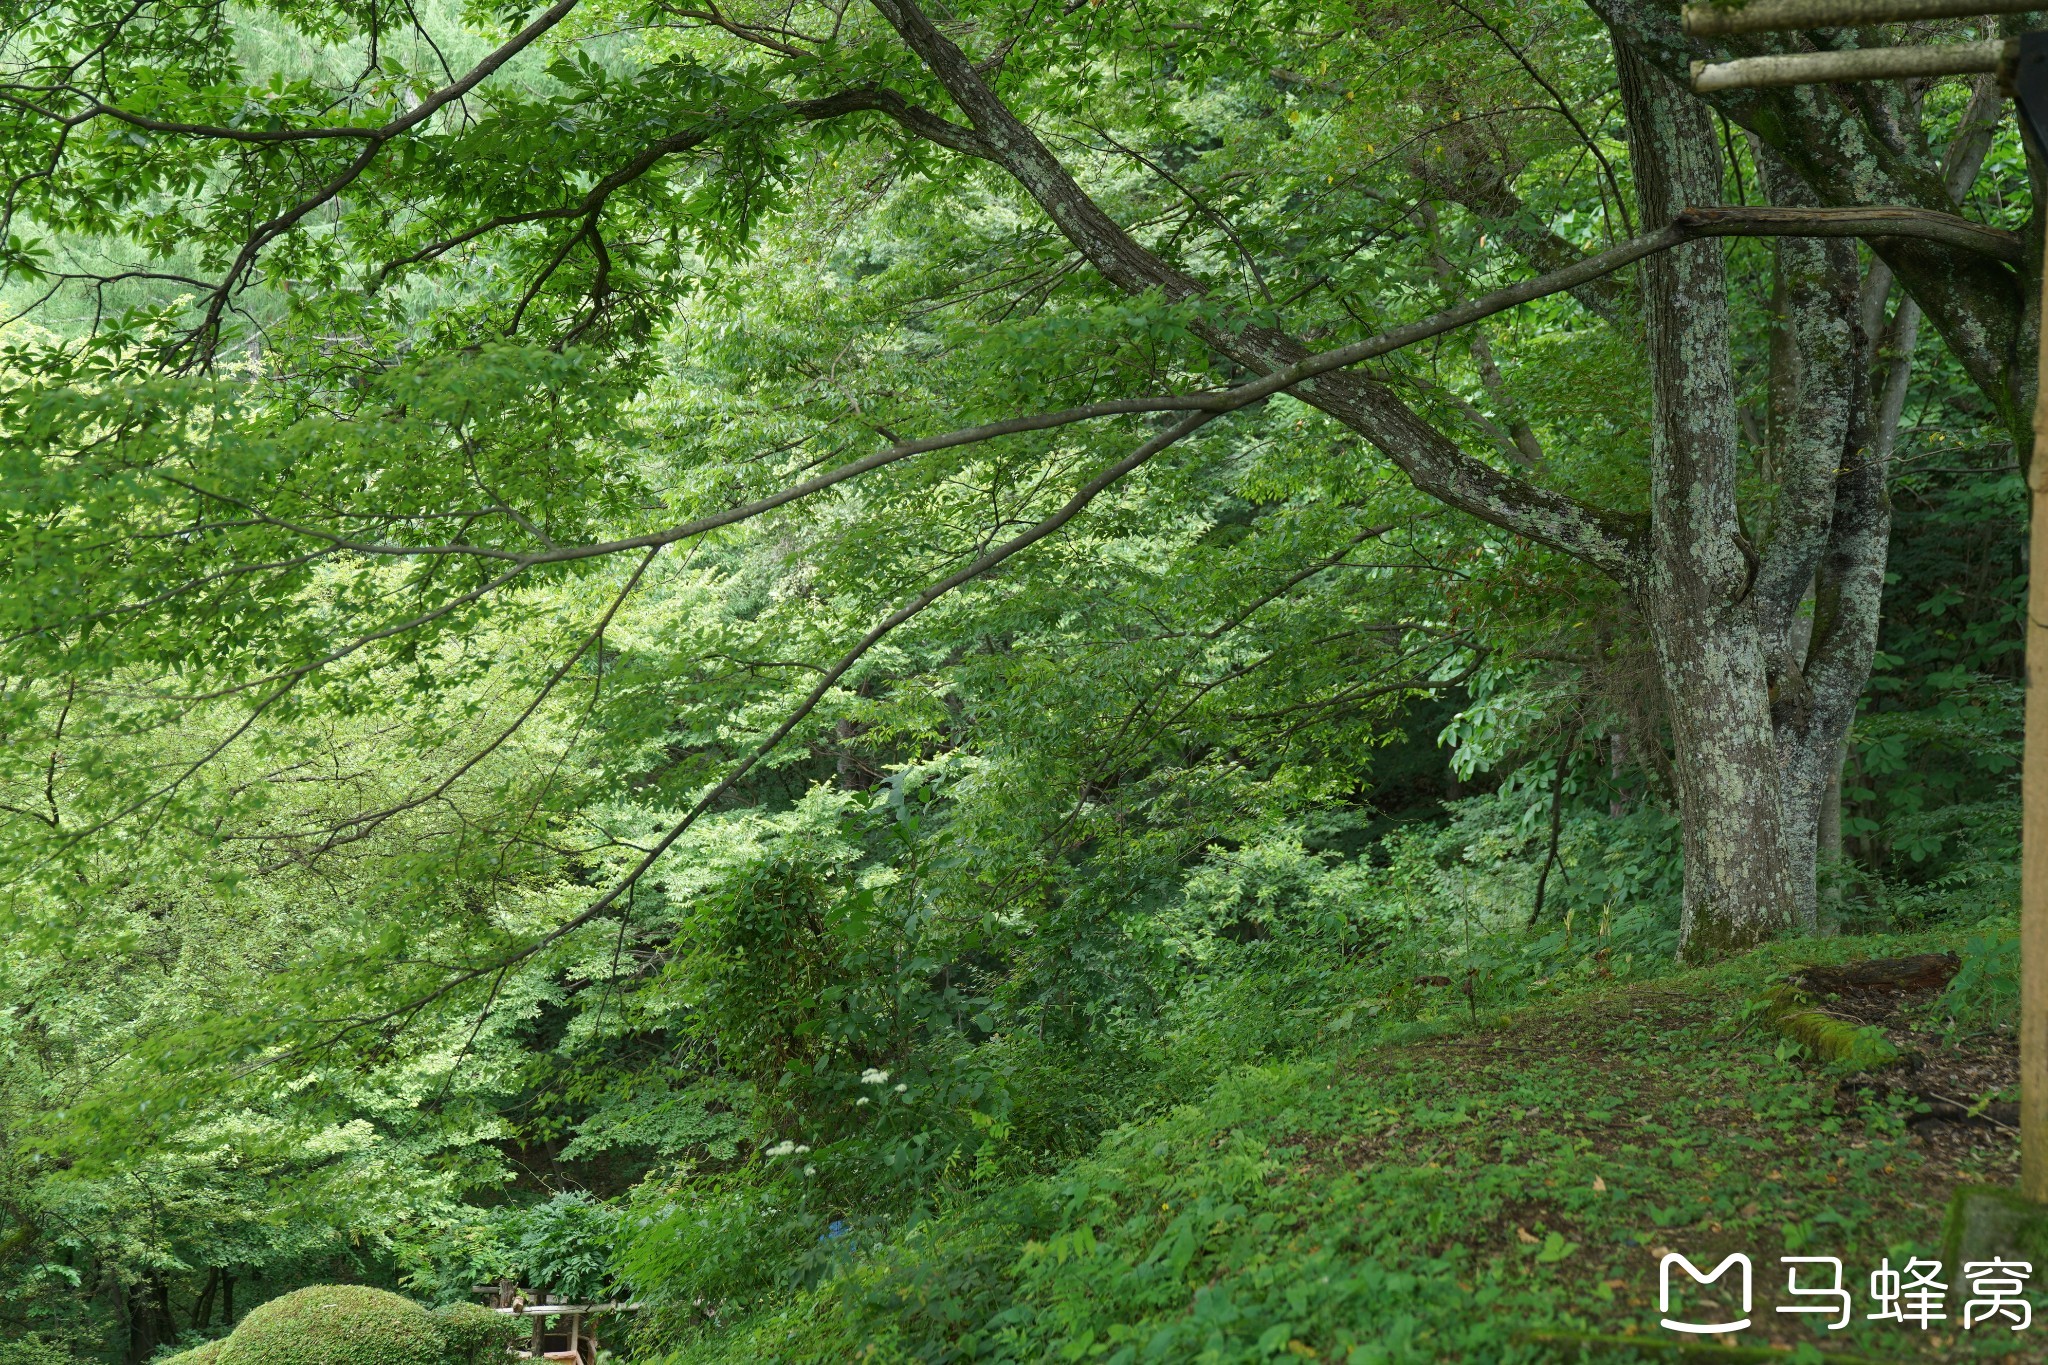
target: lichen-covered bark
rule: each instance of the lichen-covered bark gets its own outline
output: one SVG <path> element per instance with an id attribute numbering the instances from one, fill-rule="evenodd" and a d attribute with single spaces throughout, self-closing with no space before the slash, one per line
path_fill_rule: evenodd
<path id="1" fill-rule="evenodd" d="M 1809 242 L 1801 255 L 1783 254 L 1786 352 L 1794 370 L 1782 387 L 1789 400 L 1782 445 L 1777 527 L 1757 583 L 1767 646 L 1776 648 L 1771 670 L 1774 723 L 1779 754 L 1783 824 L 1800 920 L 1811 928 L 1817 918 L 1817 871 L 1832 789 L 1838 846 L 1840 758 L 1870 671 L 1879 623 L 1890 528 L 1888 471 L 1919 319 L 1917 302 L 1905 297 L 1873 349 L 1865 310 L 1879 319 L 1888 281 L 1874 280 L 1877 308 L 1858 302 L 1854 255 L 1824 256 Z M 1980 170 L 2001 100 L 1994 79 L 1982 79 L 1939 168 L 1944 197 L 1959 203 Z M 1810 204 L 1812 191 L 1772 154 L 1759 160 L 1774 203 Z M 1810 581 L 1814 595 L 1811 629 L 1796 629 L 1791 614 Z M 1878 353 L 1874 371 L 1866 359 L 1871 348 Z M 1890 273 L 1880 262 L 1872 274 Z"/>
<path id="2" fill-rule="evenodd" d="M 1722 248 L 1702 241 L 1645 262 L 1641 275 L 1646 341 L 1653 374 L 1654 416 L 1649 570 L 1642 591 L 1670 707 L 1686 859 L 1680 952 L 1692 961 L 1749 946 L 1792 925 L 1795 900 L 1782 833 L 1777 755 L 1768 701 L 1767 660 L 1752 588 L 1753 566 L 1738 517 L 1736 424 Z M 1722 163 L 1709 112 L 1661 72 L 1624 49 L 1619 55 L 1632 165 L 1645 229 L 1669 223 L 1684 206 L 1718 199 Z"/>
<path id="3" fill-rule="evenodd" d="M 1770 462 L 1777 488 L 1753 589 L 1774 693 L 1796 686 L 1803 659 L 1793 622 L 1826 545 L 1833 512 L 1833 488 L 1860 395 L 1861 350 L 1855 314 L 1859 273 L 1853 244 L 1841 240 L 1786 238 L 1776 241 L 1778 332 L 1772 348 Z M 1803 186 L 1766 150 L 1758 161 L 1763 183 L 1774 204 L 1797 206 L 1811 201 Z"/>
<path id="4" fill-rule="evenodd" d="M 1840 637 L 1816 629 L 1798 614 L 1826 554 L 1845 549 L 1832 541 L 1837 522 L 1838 474 L 1864 458 L 1864 350 L 1858 311 L 1859 275 L 1854 247 L 1839 241 L 1784 239 L 1777 244 L 1779 330 L 1772 347 L 1770 463 L 1777 482 L 1769 533 L 1752 591 L 1765 656 L 1780 780 L 1781 824 L 1793 889 L 1795 920 L 1807 930 L 1817 927 L 1816 849 L 1820 814 L 1832 766 L 1866 677 L 1878 618 L 1854 610 L 1833 625 Z M 1775 205 L 1810 206 L 1812 194 L 1768 147 L 1759 147 L 1757 160 L 1763 185 Z M 1847 667 L 1852 635 L 1865 669 L 1844 695 L 1839 685 L 1817 693 L 1807 667 L 1817 644 L 1827 647 L 1827 658 Z M 1826 679 L 1833 685 L 1847 680 L 1839 666 Z M 1884 546 L 1878 543 L 1880 580 Z"/>
<path id="5" fill-rule="evenodd" d="M 1863 436 L 1869 429 L 1861 422 L 1835 489 L 1833 524 L 1827 548 L 1816 573 L 1812 638 L 1804 668 L 1800 704 L 1780 715 L 1780 745 L 1789 835 L 1797 838 L 1798 871 L 1804 908 L 1814 905 L 1816 856 L 1830 785 L 1837 777 L 1842 750 L 1870 672 L 1879 620 L 1891 518 L 1887 488 L 1888 460 Z"/>
<path id="6" fill-rule="evenodd" d="M 1843 206 L 1883 203 L 1949 209 L 1939 150 L 1931 148 L 1894 82 L 1846 86 L 1824 85 L 1718 92 L 1706 98 L 1728 118 L 1772 147 L 1824 205 Z M 1888 238 L 1873 240 L 1872 247 L 1917 299 L 1949 348 L 2010 430 L 2023 457 L 2030 450 L 2035 322 L 2028 305 L 2036 291 L 2010 267 L 1937 243 Z M 1759 35 L 1709 50 L 1688 43 L 1679 25 L 1680 0 L 1587 0 L 1612 31 L 1616 42 L 1676 80 L 1684 80 L 1691 58 L 1709 55 L 1731 56 L 1784 48 L 1785 35 Z"/>

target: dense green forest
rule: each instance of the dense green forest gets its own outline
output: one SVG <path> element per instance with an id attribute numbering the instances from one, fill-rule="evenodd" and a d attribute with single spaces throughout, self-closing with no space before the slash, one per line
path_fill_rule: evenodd
<path id="1" fill-rule="evenodd" d="M 503 1278 L 570 1302 L 632 1302 L 606 1326 L 607 1361 L 1515 1361 L 1651 1358 L 1665 1248 L 1843 1256 L 1852 1274 L 1933 1248 L 1955 1184 L 2009 1180 L 2025 509 L 2040 311 L 2039 175 L 1994 77 L 1689 94 L 1693 57 L 1992 35 L 1972 20 L 1689 44 L 1670 0 L 555 0 L 0 0 L 0 1365 L 428 1365 L 503 1358 L 474 1289 Z M 1809 964 L 1952 952 L 1951 968 L 1889 1013 L 1787 1010 L 1786 976 Z M 1865 1322 L 1840 1338 L 1863 1359 L 1955 1359 L 2030 1339 Z M 1738 1346 L 1817 1361 L 1839 1338 L 1768 1311 Z"/>

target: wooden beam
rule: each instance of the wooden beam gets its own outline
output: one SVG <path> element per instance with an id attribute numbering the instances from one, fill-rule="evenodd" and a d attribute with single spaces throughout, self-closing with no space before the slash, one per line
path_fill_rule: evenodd
<path id="1" fill-rule="evenodd" d="M 1836 28 L 1925 19 L 1968 17 L 2025 12 L 2045 7 L 2040 0 L 1752 0 L 1746 4 L 1695 3 L 1684 6 L 1683 17 L 1686 34 L 1696 37 L 1713 37 L 1756 32 Z"/>
<path id="2" fill-rule="evenodd" d="M 2029 577 L 2026 624 L 2021 913 L 2020 1086 L 2021 1194 L 2037 1204 L 2048 1203 L 2048 383 L 2037 389 L 2034 453 L 2027 465 L 2030 494 Z M 2048 345 L 2042 345 L 2037 362 L 2037 384 L 2048 380 Z M 2043 275 L 2043 296 L 2048 299 L 2048 272 Z"/>
<path id="3" fill-rule="evenodd" d="M 2018 55 L 2018 40 L 1992 40 L 1968 43 L 1876 48 L 1855 48 L 1820 52 L 1775 54 L 1711 63 L 1696 60 L 1691 66 L 1693 92 L 1705 94 L 1717 90 L 1994 72 L 2005 61 Z"/>

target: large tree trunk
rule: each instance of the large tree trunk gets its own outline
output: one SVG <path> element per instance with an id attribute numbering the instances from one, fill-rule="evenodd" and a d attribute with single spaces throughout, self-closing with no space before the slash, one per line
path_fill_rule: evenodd
<path id="1" fill-rule="evenodd" d="M 169 1305 L 167 1289 L 161 1280 L 153 1275 L 147 1279 L 128 1287 L 124 1297 L 128 1337 L 124 1358 L 126 1365 L 143 1365 L 161 1345 L 171 1340 L 176 1334 L 175 1320 Z"/>
<path id="2" fill-rule="evenodd" d="M 1874 654 L 1890 528 L 1887 472 L 1919 310 L 1903 301 L 1879 347 L 1887 361 L 1872 398 L 1855 254 L 1848 242 L 1788 239 L 1778 242 L 1780 333 L 1773 345 L 1771 475 L 1778 487 L 1764 550 L 1747 552 L 1735 514 L 1734 410 L 1728 382 L 1725 293 L 1718 257 L 1693 246 L 1644 268 L 1657 413 L 1652 546 L 1655 566 L 1646 597 L 1673 711 L 1687 849 L 1685 953 L 1690 957 L 1746 944 L 1784 924 L 1818 928 L 1817 868 L 1829 797 Z M 1663 222 L 1680 206 L 1720 200 L 1719 149 L 1706 108 L 1625 42 L 1616 41 L 1645 225 Z M 1978 172 L 1999 107 L 1996 86 L 1985 80 L 1940 168 L 1945 191 L 1958 201 Z M 1815 192 L 1759 139 L 1756 160 L 1773 203 L 1812 207 Z M 1775 770 L 1776 821 L 1746 813 L 1764 799 L 1759 755 Z M 1746 554 L 1748 575 L 1731 597 L 1730 543 Z M 1755 859 L 1744 880 L 1725 871 L 1730 855 Z M 1889 281 L 1874 287 L 1878 319 Z"/>
<path id="3" fill-rule="evenodd" d="M 1864 448 L 1864 350 L 1858 313 L 1859 271 L 1854 245 L 1841 240 L 1785 239 L 1776 244 L 1778 320 L 1772 348 L 1770 472 L 1778 487 L 1767 541 L 1752 590 L 1762 636 L 1779 768 L 1782 831 L 1793 889 L 1795 922 L 1808 931 L 1817 928 L 1817 842 L 1828 781 L 1867 676 L 1877 621 L 1876 602 L 1852 591 L 1848 614 L 1841 612 L 1844 577 L 1867 560 L 1872 547 L 1859 532 L 1869 518 L 1862 484 L 1845 504 L 1842 479 L 1855 483 L 1868 456 Z M 1752 144 L 1761 180 L 1774 205 L 1812 207 L 1812 194 L 1766 145 Z M 1881 535 L 1874 547 L 1880 587 L 1885 544 Z"/>
<path id="4" fill-rule="evenodd" d="M 1888 477 L 1921 312 L 1911 298 L 1902 299 L 1888 327 L 1875 337 L 1891 271 L 1879 261 L 1860 290 L 1854 250 L 1845 242 L 1787 239 L 1778 244 L 1784 303 L 1782 359 L 1789 371 L 1772 388 L 1784 394 L 1787 408 L 1778 445 L 1779 516 L 1756 588 L 1765 623 L 1783 803 L 1783 825 L 1801 925 L 1818 927 L 1817 863 L 1839 853 L 1839 778 L 1844 747 L 1870 672 L 1879 625 L 1890 529 Z M 1948 196 L 1960 203 L 1980 169 L 2003 104 L 1996 78 L 1982 77 L 1941 167 Z M 1777 155 L 1758 142 L 1757 166 L 1775 204 L 1809 207 L 1815 196 Z M 1799 621 L 1792 613 L 1811 583 L 1812 621 Z M 1866 359 L 1873 349 L 1880 360 L 1874 372 Z"/>
<path id="5" fill-rule="evenodd" d="M 1838 289 L 1846 247 L 1816 247 L 1803 345 L 1819 367 L 1800 420 L 1798 468 L 1783 471 L 1772 546 L 1760 553 L 1746 538 L 1737 512 L 1738 458 L 1722 247 L 1700 241 L 1643 261 L 1638 289 L 1655 399 L 1651 512 L 1647 533 L 1636 519 L 1590 506 L 1470 457 L 1371 374 L 1339 369 L 1300 383 L 1292 392 L 1373 441 L 1425 494 L 1609 573 L 1639 599 L 1652 633 L 1676 742 L 1674 775 L 1685 833 L 1685 900 L 1680 952 L 1693 960 L 1748 946 L 1801 921 L 1802 884 L 1810 923 L 1813 842 L 1826 782 L 1812 782 L 1803 758 L 1787 776 L 1780 740 L 1796 733 L 1801 752 L 1833 754 L 1826 737 L 1845 728 L 1867 671 L 1886 527 L 1882 462 L 1854 458 L 1863 409 L 1853 374 L 1826 392 L 1826 376 L 1854 372 L 1854 291 Z M 872 0 L 974 126 L 953 139 L 1006 169 L 1107 281 L 1133 293 L 1155 290 L 1173 300 L 1203 297 L 1207 287 L 1128 236 L 991 88 L 976 66 L 913 0 Z M 1669 54 L 1617 41 L 1643 229 L 1668 225 L 1681 208 L 1721 202 L 1721 155 L 1711 113 L 1666 72 Z M 1308 352 L 1301 340 L 1262 322 L 1197 323 L 1194 330 L 1221 354 L 1259 374 L 1293 364 Z M 1815 629 L 1799 649 L 1789 631 L 1809 582 L 1815 586 Z M 1594 0 L 1618 21 L 1668 0 Z"/>
<path id="6" fill-rule="evenodd" d="M 1779 773 L 1769 703 L 1767 659 L 1751 589 L 1758 564 L 1742 533 L 1737 507 L 1738 455 L 1722 246 L 1702 241 L 1643 262 L 1646 345 L 1653 376 L 1654 420 L 1649 573 L 1641 589 L 1670 708 L 1685 848 L 1682 954 L 1692 960 L 1750 946 L 1793 923 L 1795 898 L 1781 826 Z M 1687 206 L 1720 201 L 1720 148 L 1707 109 L 1624 48 L 1619 53 L 1632 165 L 1645 230 L 1665 225 Z"/>

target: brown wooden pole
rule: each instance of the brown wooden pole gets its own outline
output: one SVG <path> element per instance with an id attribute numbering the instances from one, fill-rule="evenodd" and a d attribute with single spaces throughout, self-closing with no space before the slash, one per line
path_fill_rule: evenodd
<path id="1" fill-rule="evenodd" d="M 2027 619 L 2021 913 L 2021 1003 L 2020 1007 L 2022 1194 L 2031 1201 L 2048 1204 L 2048 345 L 2038 355 L 2034 453 L 2027 463 L 2030 504 Z M 2048 301 L 2048 269 L 2043 269 L 2043 298 Z"/>

